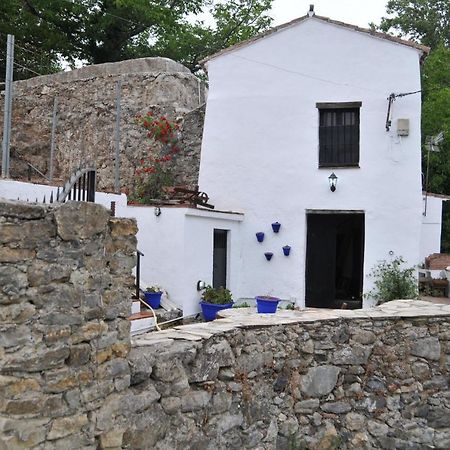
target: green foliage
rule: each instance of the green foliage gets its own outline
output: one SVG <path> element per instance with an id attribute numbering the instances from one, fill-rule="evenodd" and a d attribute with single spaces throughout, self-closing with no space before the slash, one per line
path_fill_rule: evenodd
<path id="1" fill-rule="evenodd" d="M 160 286 L 156 286 L 155 284 L 155 286 L 151 286 L 146 288 L 146 292 L 155 293 L 157 293 L 162 292 L 162 288 Z"/>
<path id="2" fill-rule="evenodd" d="M 439 145 L 439 152 L 429 152 L 424 145 L 423 149 L 422 166 L 425 174 L 429 156 L 429 167 L 428 186 L 423 186 L 427 191 L 442 194 L 450 195 L 450 49 L 440 45 L 429 54 L 422 68 L 422 86 L 423 90 L 422 99 L 422 135 L 424 142 L 427 137 L 433 136 L 443 130 L 445 139 Z M 444 203 L 441 251 L 450 253 L 450 207 Z"/>
<path id="3" fill-rule="evenodd" d="M 450 253 L 450 201 L 444 201 L 443 204 L 443 216 L 442 214 L 443 220 L 441 240 L 441 251 L 444 253 Z"/>
<path id="4" fill-rule="evenodd" d="M 202 294 L 202 301 L 213 304 L 228 304 L 233 302 L 232 295 L 230 291 L 224 287 L 214 288 L 208 285 L 204 290 Z"/>
<path id="5" fill-rule="evenodd" d="M 414 275 L 416 269 L 402 267 L 405 262 L 402 257 L 396 257 L 390 262 L 383 261 L 374 267 L 370 275 L 375 278 L 374 289 L 366 294 L 367 297 L 375 299 L 380 304 L 389 301 L 399 299 L 408 299 L 417 298 L 418 294 L 417 280 Z"/>
<path id="6" fill-rule="evenodd" d="M 0 54 L 5 52 L 7 33 L 14 34 L 18 46 L 16 50 L 17 62 L 39 73 L 49 73 L 60 69 L 61 59 L 72 66 L 79 60 L 93 64 L 150 56 L 162 56 L 172 58 L 185 64 L 193 70 L 198 70 L 198 59 L 263 31 L 270 25 L 271 20 L 267 14 L 273 0 L 231 0 L 214 3 L 210 0 L 115 0 L 1 0 L 0 5 Z M 209 9 L 214 24 L 210 26 L 199 20 L 192 24 L 193 18 Z M 35 76 L 32 72 L 16 67 L 15 79 Z M 0 64 L 0 82 L 4 76 L 4 56 Z"/>
<path id="7" fill-rule="evenodd" d="M 422 70 L 423 99 L 422 112 L 422 134 L 424 138 L 435 135 L 441 131 L 444 131 L 444 140 L 439 146 L 439 152 L 430 152 L 430 170 L 428 186 L 428 190 L 435 193 L 450 194 L 450 49 L 441 46 L 432 51 L 425 61 Z M 428 151 L 424 147 L 423 158 L 423 168 L 427 163 Z"/>
<path id="8" fill-rule="evenodd" d="M 427 184 L 422 187 L 431 192 L 450 195 L 450 26 L 450 2 L 446 0 L 390 0 L 387 4 L 388 17 L 383 17 L 379 29 L 386 32 L 394 32 L 405 38 L 411 38 L 431 48 L 431 53 L 426 59 L 422 67 L 422 138 L 424 143 L 425 139 L 435 135 L 441 131 L 444 131 L 444 140 L 439 146 L 441 151 L 429 153 L 429 173 Z M 444 207 L 442 237 L 442 251 L 450 251 L 450 209 Z M 422 158 L 422 172 L 426 174 L 428 162 L 428 149 L 423 145 Z"/>
<path id="9" fill-rule="evenodd" d="M 246 302 L 244 302 L 239 304 L 235 304 L 234 303 L 233 308 L 247 308 L 251 306 Z"/>
<path id="10" fill-rule="evenodd" d="M 411 38 L 423 44 L 432 48 L 436 48 L 439 44 L 450 46 L 450 2 L 446 0 L 389 0 L 386 7 L 388 16 L 382 18 L 380 28 L 384 32 L 393 31 L 398 35 L 402 37 Z"/>
<path id="11" fill-rule="evenodd" d="M 151 144 L 148 153 L 140 161 L 140 166 L 136 170 L 136 182 L 133 193 L 129 197 L 129 203 L 150 204 L 156 200 L 164 199 L 168 196 L 167 191 L 173 184 L 175 179 L 174 166 L 174 161 L 180 150 L 178 146 L 178 135 L 179 125 L 164 116 L 156 117 L 150 110 L 146 115 L 137 117 L 136 122 L 144 128 L 146 135 Z"/>

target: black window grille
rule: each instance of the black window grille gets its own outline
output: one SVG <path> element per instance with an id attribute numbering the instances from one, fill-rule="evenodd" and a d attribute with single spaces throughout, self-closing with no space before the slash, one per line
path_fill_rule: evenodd
<path id="1" fill-rule="evenodd" d="M 344 108 L 335 107 L 331 108 L 319 108 L 320 119 L 319 124 L 319 167 L 354 166 L 359 166 L 359 160 L 360 112 L 359 107 L 353 108 Z"/>

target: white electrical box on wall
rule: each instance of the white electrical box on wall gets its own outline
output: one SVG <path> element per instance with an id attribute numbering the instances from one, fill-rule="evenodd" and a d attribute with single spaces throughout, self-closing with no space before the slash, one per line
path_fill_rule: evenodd
<path id="1" fill-rule="evenodd" d="M 397 122 L 397 135 L 400 136 L 408 136 L 409 134 L 409 119 L 398 119 Z"/>

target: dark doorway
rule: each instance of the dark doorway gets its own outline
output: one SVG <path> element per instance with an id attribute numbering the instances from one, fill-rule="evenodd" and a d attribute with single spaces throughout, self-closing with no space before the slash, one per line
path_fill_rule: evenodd
<path id="1" fill-rule="evenodd" d="M 213 287 L 216 288 L 223 287 L 227 288 L 226 278 L 227 280 L 227 244 L 228 230 L 214 229 L 213 257 Z"/>
<path id="2" fill-rule="evenodd" d="M 362 293 L 364 246 L 364 213 L 309 213 L 307 217 L 306 283 L 306 291 L 305 304 L 310 307 L 341 308 L 345 302 L 347 308 L 360 308 L 362 304 Z"/>

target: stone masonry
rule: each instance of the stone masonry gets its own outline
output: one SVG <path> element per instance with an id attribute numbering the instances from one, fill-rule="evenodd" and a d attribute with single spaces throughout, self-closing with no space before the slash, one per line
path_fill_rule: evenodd
<path id="1" fill-rule="evenodd" d="M 365 311 L 327 310 L 281 311 L 274 316 L 257 314 L 254 308 L 229 310 L 226 318 L 209 323 L 180 326 L 175 329 L 140 336 L 134 340 L 130 356 L 131 372 L 131 391 L 138 395 L 146 392 L 154 398 L 152 406 L 136 412 L 123 435 L 122 448 L 147 449 L 265 449 L 269 450 L 316 449 L 450 449 L 450 399 L 449 382 L 450 356 L 450 307 L 415 301 L 396 301 Z M 113 415 L 116 410 L 105 405 Z"/>
<path id="2" fill-rule="evenodd" d="M 116 97 L 117 81 L 121 82 L 120 178 L 122 191 L 132 191 L 135 181 L 135 171 L 141 159 L 147 154 L 149 143 L 142 128 L 135 123 L 136 116 L 151 111 L 160 116 L 165 115 L 180 124 L 180 147 L 182 151 L 177 158 L 177 184 L 197 185 L 201 142 L 203 127 L 205 94 L 203 84 L 182 65 L 165 58 L 144 58 L 85 67 L 72 71 L 14 82 L 14 92 L 11 143 L 11 178 L 23 180 L 27 178 L 26 160 L 48 176 L 50 151 L 53 102 L 57 98 L 57 122 L 55 142 L 55 178 L 63 183 L 80 163 L 95 162 L 98 170 L 97 190 L 113 192 L 114 182 L 116 109 Z M 33 172 L 33 181 L 42 182 L 46 180 Z M 3 101 L 0 101 L 0 122 L 3 116 Z"/>
<path id="3" fill-rule="evenodd" d="M 130 290 L 134 280 L 130 273 L 135 263 L 136 234 L 137 228 L 134 220 L 111 218 L 108 210 L 97 204 L 71 202 L 58 207 L 47 207 L 1 200 L 0 208 L 0 449 L 73 449 L 98 448 L 100 443 L 106 447 L 104 435 L 113 430 L 100 415 L 101 406 L 114 398 L 116 393 L 127 391 L 130 381 L 130 372 L 127 358 L 130 348 L 129 322 Z"/>

